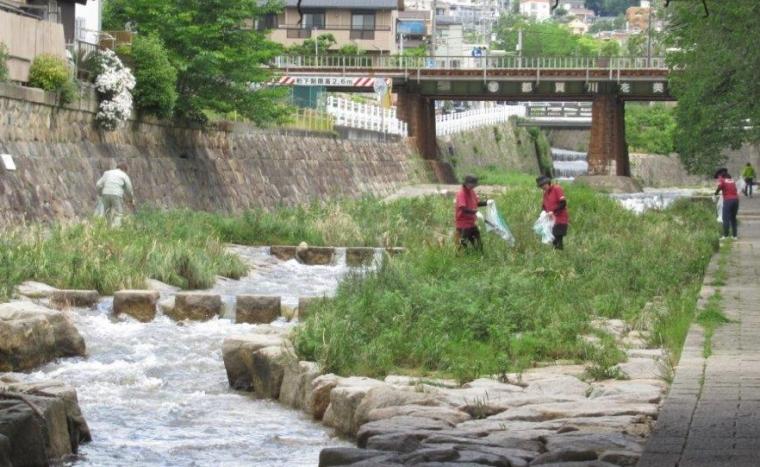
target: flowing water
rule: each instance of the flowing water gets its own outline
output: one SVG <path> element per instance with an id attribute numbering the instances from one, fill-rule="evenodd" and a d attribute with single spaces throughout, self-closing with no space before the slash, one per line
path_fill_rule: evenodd
<path id="1" fill-rule="evenodd" d="M 665 189 L 653 189 L 645 188 L 643 192 L 639 193 L 632 193 L 610 194 L 612 198 L 617 200 L 624 208 L 639 214 L 651 209 L 660 210 L 667 208 L 675 201 L 680 198 L 687 198 L 695 195 L 698 190 L 690 189 L 669 188 Z"/>
<path id="2" fill-rule="evenodd" d="M 552 157 L 553 163 L 554 175 L 557 179 L 564 180 L 571 180 L 578 176 L 585 175 L 588 173 L 587 153 L 583 152 L 574 151 L 556 148 L 551 148 Z"/>
<path id="3" fill-rule="evenodd" d="M 331 437 L 329 431 L 300 412 L 286 408 L 273 401 L 255 400 L 248 394 L 229 389 L 222 358 L 222 341 L 227 336 L 252 330 L 254 325 L 236 324 L 227 319 L 177 324 L 161 314 L 151 323 L 140 323 L 128 318 L 114 318 L 111 313 L 112 301 L 105 298 L 95 310 L 73 310 L 72 318 L 87 344 L 88 357 L 65 359 L 49 364 L 31 375 L 32 380 L 57 379 L 77 388 L 81 408 L 93 434 L 93 441 L 81 447 L 80 456 L 71 466 L 312 466 L 317 464 L 319 451 L 326 446 L 349 445 L 345 441 Z M 237 293 L 282 295 L 285 303 L 296 305 L 299 296 L 333 294 L 341 278 L 351 270 L 344 265 L 345 254 L 339 254 L 335 266 L 306 266 L 293 261 L 280 261 L 270 256 L 265 248 L 232 247 L 255 268 L 241 281 L 221 280 L 213 290 L 225 296 L 228 304 Z M 290 326 L 281 321 L 275 325 Z"/>

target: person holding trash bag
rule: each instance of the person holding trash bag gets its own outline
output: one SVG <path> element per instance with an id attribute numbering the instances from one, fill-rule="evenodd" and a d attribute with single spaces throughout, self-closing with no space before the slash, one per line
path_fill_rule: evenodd
<path id="1" fill-rule="evenodd" d="M 562 189 L 558 184 L 552 184 L 551 180 L 548 176 L 542 175 L 536 179 L 537 186 L 543 190 L 543 195 L 542 208 L 554 222 L 552 233 L 554 237 L 553 244 L 555 249 L 560 250 L 564 249 L 563 238 L 568 233 L 569 217 L 566 198 Z"/>
<path id="2" fill-rule="evenodd" d="M 460 247 L 467 247 L 469 244 L 478 250 L 482 250 L 482 244 L 479 230 L 477 226 L 477 208 L 485 206 L 492 200 L 481 201 L 473 189 L 478 185 L 478 178 L 472 175 L 465 175 L 461 188 L 456 195 L 455 204 L 455 212 L 456 242 Z"/>
<path id="3" fill-rule="evenodd" d="M 715 192 L 715 196 L 722 192 L 722 197 L 723 205 L 722 210 L 723 232 L 722 240 L 728 239 L 729 234 L 729 226 L 734 239 L 738 238 L 737 225 L 737 216 L 739 207 L 738 190 L 736 184 L 729 173 L 726 170 L 718 180 L 718 184 Z"/>

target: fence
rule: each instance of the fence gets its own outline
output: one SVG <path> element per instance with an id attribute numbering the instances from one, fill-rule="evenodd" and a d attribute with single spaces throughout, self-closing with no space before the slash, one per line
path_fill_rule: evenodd
<path id="1" fill-rule="evenodd" d="M 327 100 L 327 113 L 333 116 L 337 125 L 403 136 L 407 135 L 407 124 L 397 118 L 395 106 L 387 109 L 375 105 L 359 103 L 346 99 L 329 96 Z M 464 112 L 454 113 L 436 116 L 436 132 L 439 136 L 452 134 L 473 129 L 482 126 L 490 125 L 507 121 L 511 117 L 526 117 L 526 109 L 525 105 L 499 105 L 492 107 L 469 110 Z"/>
<path id="2" fill-rule="evenodd" d="M 590 119 L 592 115 L 592 104 L 589 102 L 527 102 L 527 117 L 544 117 L 549 118 L 553 117 L 566 118 L 586 118 Z"/>

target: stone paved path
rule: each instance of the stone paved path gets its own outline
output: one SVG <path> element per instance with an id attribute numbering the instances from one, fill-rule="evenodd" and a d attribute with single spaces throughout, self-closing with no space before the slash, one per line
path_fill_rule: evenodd
<path id="1" fill-rule="evenodd" d="M 710 286 L 710 277 L 706 278 L 701 299 L 703 303 L 714 289 L 719 289 L 723 297 L 722 308 L 731 322 L 718 327 L 712 339 L 712 354 L 708 359 L 703 358 L 703 335 L 701 326 L 695 324 L 691 326 L 671 389 L 659 415 L 657 423 L 638 465 L 642 467 L 743 466 L 760 466 L 760 198 L 748 199 L 740 199 L 739 228 L 739 240 L 734 243 L 730 254 L 725 285 Z M 711 271 L 717 270 L 717 254 L 711 264 Z"/>

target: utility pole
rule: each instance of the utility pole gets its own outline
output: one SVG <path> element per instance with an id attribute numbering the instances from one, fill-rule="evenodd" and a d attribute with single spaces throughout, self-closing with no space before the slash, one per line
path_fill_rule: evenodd
<path id="1" fill-rule="evenodd" d="M 517 49 L 519 62 L 519 66 L 521 69 L 522 65 L 522 60 L 523 38 L 523 32 L 521 27 L 519 28 L 518 29 L 518 36 Z"/>
<path id="2" fill-rule="evenodd" d="M 648 26 L 647 49 L 647 67 L 651 67 L 651 52 L 652 30 L 652 17 L 654 10 L 650 3 L 648 14 Z"/>
<path id="3" fill-rule="evenodd" d="M 404 50 L 404 34 L 402 33 L 399 34 L 400 38 L 400 44 L 399 49 L 400 47 L 400 55 L 403 56 Z"/>
<path id="4" fill-rule="evenodd" d="M 432 0 L 432 16 L 431 35 L 430 56 L 435 57 L 436 36 L 437 32 L 436 22 L 437 12 L 437 0 Z"/>
<path id="5" fill-rule="evenodd" d="M 315 57 L 318 57 L 318 37 L 317 32 L 318 30 L 315 26 L 312 31 L 312 33 L 314 38 L 315 48 Z"/>

